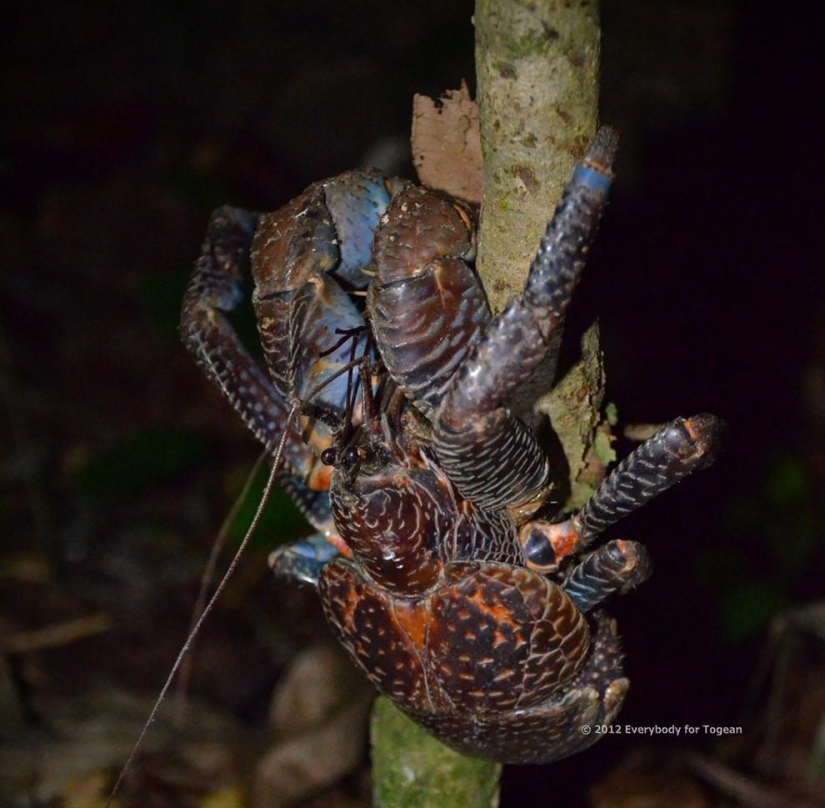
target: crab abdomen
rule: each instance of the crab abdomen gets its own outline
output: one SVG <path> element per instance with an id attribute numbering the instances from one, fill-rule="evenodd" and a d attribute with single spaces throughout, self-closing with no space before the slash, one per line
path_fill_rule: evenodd
<path id="1" fill-rule="evenodd" d="M 555 716 L 555 698 L 580 674 L 588 657 L 590 638 L 588 623 L 560 587 L 542 576 L 526 569 L 498 563 L 456 562 L 445 565 L 442 581 L 431 593 L 414 599 L 394 598 L 364 577 L 353 563 L 340 559 L 327 565 L 318 584 L 326 616 L 339 640 L 378 689 L 444 741 L 476 755 L 498 757 L 498 745 L 492 750 L 492 737 L 505 725 L 514 737 L 527 725 L 533 725 L 532 710 L 547 704 Z M 510 714 L 526 716 L 514 722 Z"/>
<path id="2" fill-rule="evenodd" d="M 494 714 L 465 715 L 458 712 L 440 715 L 411 713 L 412 717 L 446 744 L 468 755 L 489 758 L 509 764 L 542 764 L 562 759 L 582 751 L 605 736 L 597 729 L 612 724 L 621 709 L 629 684 L 622 671 L 620 646 L 613 621 L 600 612 L 595 618 L 595 629 L 591 638 L 591 648 L 585 665 L 570 684 L 552 697 L 532 707 Z"/>

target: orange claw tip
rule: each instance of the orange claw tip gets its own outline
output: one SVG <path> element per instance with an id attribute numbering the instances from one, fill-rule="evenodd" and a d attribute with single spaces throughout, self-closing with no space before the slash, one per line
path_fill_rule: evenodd
<path id="1" fill-rule="evenodd" d="M 609 126 L 601 126 L 597 132 L 595 139 L 588 148 L 581 163 L 592 167 L 606 174 L 612 174 L 612 166 L 614 162 L 618 146 L 619 136 L 615 129 Z"/>
<path id="2" fill-rule="evenodd" d="M 684 426 L 687 432 L 694 443 L 696 453 L 703 458 L 702 469 L 714 462 L 724 443 L 728 430 L 727 423 L 721 418 L 711 414 L 703 413 L 685 419 Z"/>
<path id="3" fill-rule="evenodd" d="M 560 560 L 574 553 L 578 548 L 581 538 L 581 532 L 579 523 L 574 519 L 570 519 L 565 522 L 551 525 L 548 532 L 552 543 L 555 549 L 557 557 Z"/>

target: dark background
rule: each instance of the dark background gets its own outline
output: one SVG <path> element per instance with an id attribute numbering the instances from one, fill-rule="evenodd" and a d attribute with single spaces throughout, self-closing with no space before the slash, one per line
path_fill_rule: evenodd
<path id="1" fill-rule="evenodd" d="M 410 4 L 259 3 L 42 3 L 6 17 L 0 37 L 0 259 L 0 364 L 4 412 L 0 626 L 10 636 L 94 612 L 113 619 L 110 631 L 46 650 L 6 653 L 7 675 L 16 688 L 19 732 L 50 723 L 37 699 L 48 693 L 91 702 L 115 687 L 145 693 L 157 692 L 181 640 L 211 541 L 258 449 L 180 347 L 176 330 L 180 299 L 211 208 L 225 202 L 261 209 L 277 208 L 314 180 L 388 156 L 390 170 L 409 173 L 405 147 L 413 92 L 436 95 L 473 77 L 471 3 L 448 0 Z M 729 420 L 729 445 L 717 465 L 633 516 L 617 533 L 646 543 L 657 572 L 643 588 L 615 604 L 634 687 L 618 723 L 636 725 L 741 725 L 744 697 L 770 621 L 789 607 L 821 598 L 825 563 L 820 528 L 825 487 L 825 341 L 819 182 L 822 129 L 810 21 L 786 8 L 778 15 L 751 3 L 656 2 L 603 3 L 604 52 L 602 118 L 623 132 L 616 191 L 572 315 L 572 336 L 597 315 L 602 325 L 609 395 L 624 425 L 710 410 Z M 294 653 L 324 631 L 316 605 L 302 593 L 280 593 L 266 577 L 265 554 L 276 543 L 301 534 L 299 518 L 271 512 L 229 596 L 200 645 L 194 693 L 263 736 L 268 693 Z M 584 804 L 586 789 L 639 742 L 612 737 L 586 754 L 549 768 L 508 770 L 502 805 Z M 658 750 L 689 746 L 712 751 L 714 738 L 648 741 Z"/>

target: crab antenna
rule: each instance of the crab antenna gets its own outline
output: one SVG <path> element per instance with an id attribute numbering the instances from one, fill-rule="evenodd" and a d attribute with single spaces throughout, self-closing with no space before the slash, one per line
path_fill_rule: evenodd
<path id="1" fill-rule="evenodd" d="M 294 404 L 289 413 L 278 448 L 275 454 L 269 478 L 254 516 L 240 545 L 216 589 L 185 641 L 162 688 L 137 740 L 128 757 L 108 797 L 105 808 L 110 808 L 148 732 L 149 728 L 156 718 L 162 703 L 184 659 L 212 609 L 225 588 L 258 525 L 275 483 L 283 461 L 286 441 L 294 420 L 298 413 L 298 406 Z"/>
<path id="2" fill-rule="evenodd" d="M 334 332 L 341 337 L 338 341 L 328 348 L 318 354 L 319 358 L 324 358 L 332 354 L 336 351 L 348 340 L 364 331 L 365 327 L 363 326 L 358 326 L 360 327 L 344 329 L 336 328 Z"/>
<path id="3" fill-rule="evenodd" d="M 345 410 L 344 419 L 336 413 L 322 406 L 312 404 L 312 400 L 327 386 L 344 374 L 351 374 L 355 367 L 362 365 L 365 357 L 354 358 L 356 349 L 352 348 L 350 361 L 331 374 L 305 394 L 298 404 L 301 413 L 320 420 L 332 427 L 340 429 L 344 421 L 354 408 L 354 401 L 357 396 L 357 388 L 354 396 L 350 396 L 350 389 L 348 386 L 347 399 L 344 404 Z M 344 330 L 336 329 L 336 333 L 340 333 L 344 335 L 334 348 L 325 351 L 318 356 L 322 357 L 328 355 L 338 347 L 358 333 L 360 329 L 352 329 Z M 371 335 L 367 334 L 368 341 Z"/>
<path id="4" fill-rule="evenodd" d="M 319 383 L 306 394 L 304 400 L 299 406 L 305 406 L 327 386 L 342 375 L 350 372 L 357 366 L 363 362 L 364 357 L 355 358 L 355 346 L 351 351 L 351 360 Z M 336 329 L 336 332 L 343 334 L 343 338 L 332 348 L 320 354 L 320 358 L 326 356 L 353 336 L 357 329 L 352 329 L 346 330 Z M 368 333 L 368 340 L 372 336 Z"/>
<path id="5" fill-rule="evenodd" d="M 363 389 L 363 397 L 362 401 L 364 422 L 375 417 L 375 399 L 371 382 L 372 372 L 372 363 L 369 359 L 369 354 L 373 346 L 372 345 L 373 336 L 371 332 L 368 332 L 365 348 L 365 352 L 361 361 L 359 365 L 359 381 Z"/>
<path id="6" fill-rule="evenodd" d="M 358 387 L 360 380 L 360 372 L 356 375 L 354 372 L 356 368 L 356 359 L 357 341 L 353 340 L 351 344 L 350 353 L 350 363 L 349 361 L 350 372 L 348 378 L 348 384 L 346 408 L 347 418 L 347 423 L 351 423 L 357 397 Z"/>
<path id="7" fill-rule="evenodd" d="M 241 491 L 224 520 L 213 543 L 210 554 L 201 577 L 200 587 L 193 611 L 187 636 L 192 636 L 193 630 L 204 610 L 209 585 L 212 581 L 217 561 L 223 549 L 229 532 L 250 492 L 253 483 L 268 453 L 265 449 L 260 454 L 248 476 Z M 181 722 L 184 716 L 186 695 L 191 674 L 192 655 L 187 655 L 181 668 L 175 695 L 175 707 L 176 721 Z"/>

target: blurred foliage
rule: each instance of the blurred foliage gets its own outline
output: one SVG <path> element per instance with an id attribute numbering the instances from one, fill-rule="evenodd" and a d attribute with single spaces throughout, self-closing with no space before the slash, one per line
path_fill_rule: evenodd
<path id="1" fill-rule="evenodd" d="M 306 520 L 288 495 L 278 486 L 273 489 L 251 541 L 251 546 L 267 551 L 272 550 L 281 544 L 287 543 L 307 534 L 310 529 Z M 266 485 L 269 473 L 269 468 L 258 473 L 252 483 L 249 493 L 241 504 L 229 532 L 230 539 L 237 545 L 242 541 L 258 507 Z M 231 496 L 238 496 L 245 482 L 245 476 L 247 471 L 230 475 L 227 487 Z"/>
<path id="2" fill-rule="evenodd" d="M 790 604 L 820 545 L 820 538 L 814 480 L 802 460 L 795 456 L 781 456 L 765 469 L 757 492 L 737 495 L 726 505 L 720 528 L 724 539 L 720 545 L 704 549 L 695 562 L 698 579 L 711 588 L 717 605 L 724 639 L 731 644 L 741 642 L 764 630 L 769 622 Z"/>
<path id="3" fill-rule="evenodd" d="M 209 438 L 205 433 L 168 426 L 158 426 L 136 431 L 108 450 L 95 455 L 76 458 L 67 473 L 69 480 L 78 490 L 99 498 L 122 497 L 128 498 L 168 481 L 191 469 L 209 454 Z"/>

